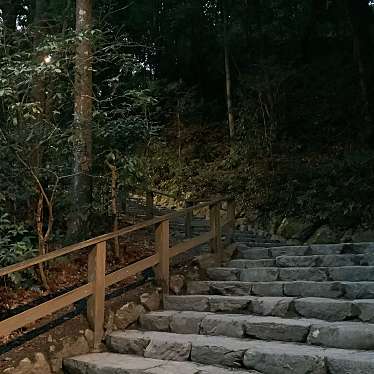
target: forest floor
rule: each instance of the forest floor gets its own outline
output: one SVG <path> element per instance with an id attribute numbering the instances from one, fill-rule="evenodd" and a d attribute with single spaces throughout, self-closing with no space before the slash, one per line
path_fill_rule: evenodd
<path id="1" fill-rule="evenodd" d="M 7 368 L 12 367 L 16 367 L 23 358 L 28 357 L 32 359 L 35 353 L 41 352 L 47 357 L 52 353 L 61 349 L 63 345 L 63 340 L 68 337 L 83 335 L 85 330 L 89 328 L 86 318 L 81 314 L 73 316 L 69 315 L 75 308 L 69 307 L 59 312 L 50 317 L 45 318 L 34 325 L 31 331 L 20 331 L 8 338 L 8 343 L 0 346 L 0 374 Z M 153 286 L 149 283 L 135 288 L 113 299 L 106 302 L 106 310 L 115 310 L 130 301 L 138 301 L 141 294 L 150 291 Z M 34 337 L 33 331 L 38 331 L 40 328 L 40 332 Z M 128 285 L 133 279 L 127 281 Z M 121 284 L 122 288 L 127 284 Z"/>
<path id="2" fill-rule="evenodd" d="M 82 304 L 77 303 L 11 334 L 0 340 L 0 372 L 9 367 L 15 366 L 17 362 L 26 357 L 32 357 L 37 351 L 48 355 L 61 347 L 63 338 L 69 336 L 77 336 L 78 331 L 82 333 L 88 328 L 87 320 L 82 316 L 83 308 Z M 50 288 L 47 292 L 41 286 L 36 285 L 31 288 L 15 288 L 4 285 L 0 288 L 0 321 L 48 300 L 68 290 L 84 284 L 87 277 L 87 257 L 88 251 L 81 251 L 78 255 L 72 256 L 67 260 L 58 261 L 48 268 L 47 272 Z M 106 271 L 109 273 L 150 255 L 154 254 L 154 248 L 147 232 L 142 231 L 122 239 L 120 247 L 124 254 L 120 261 L 109 254 Z M 106 308 L 116 310 L 126 302 L 138 300 L 141 294 L 149 291 L 152 285 L 148 283 L 142 284 L 141 276 L 128 278 L 124 281 L 113 286 L 108 290 L 108 294 L 113 296 L 106 303 Z"/>

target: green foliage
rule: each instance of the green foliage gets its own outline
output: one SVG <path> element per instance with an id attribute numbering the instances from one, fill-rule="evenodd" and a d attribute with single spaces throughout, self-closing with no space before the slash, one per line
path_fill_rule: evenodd
<path id="1" fill-rule="evenodd" d="M 9 216 L 6 212 L 5 214 L 3 205 L 5 200 L 4 196 L 0 193 L 0 267 L 4 267 L 26 260 L 36 255 L 37 251 L 35 248 L 35 237 L 25 228 L 23 224 L 17 224 L 13 223 L 9 220 Z M 26 272 L 10 274 L 10 279 L 13 284 L 17 286 L 25 285 L 32 279 L 34 274 L 31 270 Z"/>
<path id="2" fill-rule="evenodd" d="M 67 220 L 72 209 L 73 143 L 75 57 L 77 42 L 89 37 L 93 46 L 93 117 L 91 125 L 93 148 L 92 172 L 93 189 L 92 204 L 95 213 L 104 214 L 110 202 L 111 172 L 108 164 L 115 166 L 119 176 L 119 188 L 125 194 L 140 185 L 153 186 L 182 196 L 205 197 L 215 194 L 234 193 L 247 211 L 254 210 L 266 221 L 271 214 L 305 216 L 312 221 L 319 220 L 343 227 L 356 226 L 373 219 L 373 154 L 364 146 L 369 123 L 362 94 L 356 54 L 352 48 L 354 38 L 344 3 L 335 1 L 322 2 L 274 0 L 237 2 L 228 0 L 228 34 L 236 136 L 229 141 L 226 110 L 222 1 L 200 1 L 98 0 L 93 2 L 95 25 L 91 32 L 78 34 L 74 32 L 74 2 L 40 1 L 40 10 L 30 0 L 14 0 L 18 29 L 8 30 L 7 13 L 1 6 L 4 22 L 0 21 L 0 33 L 4 44 L 0 51 L 0 190 L 6 198 L 2 208 L 2 239 L 11 262 L 29 253 L 28 232 L 23 232 L 23 227 L 33 227 L 37 177 L 49 196 L 54 196 L 55 240 L 63 240 L 66 235 Z"/>

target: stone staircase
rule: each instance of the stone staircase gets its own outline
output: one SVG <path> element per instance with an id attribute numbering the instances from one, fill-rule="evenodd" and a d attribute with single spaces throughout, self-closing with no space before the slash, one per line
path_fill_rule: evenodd
<path id="1" fill-rule="evenodd" d="M 187 294 L 182 296 L 165 296 L 164 310 L 143 315 L 139 323 L 139 330 L 116 331 L 108 335 L 106 342 L 109 352 L 76 357 L 65 361 L 65 373 L 76 374 L 167 373 L 190 374 L 258 373 L 271 374 L 374 374 L 374 243 L 343 244 L 302 246 L 288 246 L 263 238 L 255 238 L 251 232 L 236 232 L 236 238 L 243 243 L 238 244 L 235 258 L 222 267 L 207 269 L 208 280 L 190 282 L 187 286 Z"/>

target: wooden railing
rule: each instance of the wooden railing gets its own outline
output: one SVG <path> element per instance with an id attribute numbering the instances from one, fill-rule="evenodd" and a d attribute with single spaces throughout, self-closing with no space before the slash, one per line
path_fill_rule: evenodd
<path id="1" fill-rule="evenodd" d="M 222 260 L 223 248 L 221 238 L 223 229 L 229 229 L 227 235 L 231 235 L 234 226 L 235 216 L 235 202 L 228 198 L 220 198 L 212 201 L 195 205 L 163 216 L 155 217 L 149 220 L 103 235 L 57 250 L 41 256 L 0 269 L 0 276 L 6 276 L 81 250 L 87 248 L 89 249 L 88 262 L 88 275 L 87 284 L 73 290 L 0 322 L 0 337 L 6 336 L 15 331 L 68 306 L 80 300 L 88 297 L 87 308 L 87 316 L 90 326 L 94 332 L 94 344 L 97 348 L 103 339 L 104 331 L 105 289 L 110 286 L 147 269 L 156 266 L 157 281 L 166 295 L 169 291 L 169 275 L 170 259 L 175 256 L 202 244 L 209 242 L 211 251 L 217 254 L 218 258 Z M 117 237 L 131 233 L 155 225 L 155 254 L 106 275 L 106 255 L 107 241 Z M 187 225 L 191 223 L 193 210 L 210 207 L 210 231 L 199 236 L 182 242 L 170 247 L 169 220 L 183 214 L 189 217 Z M 227 201 L 226 218 L 225 222 L 221 225 L 221 206 L 224 201 Z"/>

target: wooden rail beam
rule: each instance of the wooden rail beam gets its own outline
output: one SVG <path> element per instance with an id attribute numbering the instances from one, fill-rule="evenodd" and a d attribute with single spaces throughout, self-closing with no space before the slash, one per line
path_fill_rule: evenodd
<path id="1" fill-rule="evenodd" d="M 107 275 L 105 280 L 106 288 L 125 279 L 135 275 L 144 270 L 157 265 L 159 261 L 159 257 L 160 256 L 156 255 L 151 256 L 136 262 L 121 269 L 113 272 Z"/>
<path id="2" fill-rule="evenodd" d="M 0 337 L 4 337 L 8 335 L 12 332 L 23 327 L 66 307 L 92 294 L 93 290 L 93 284 L 89 283 L 55 298 L 30 309 L 0 322 Z"/>
<path id="3" fill-rule="evenodd" d="M 212 234 L 210 231 L 199 236 L 184 242 L 179 243 L 174 246 L 170 248 L 170 257 L 174 257 L 191 249 L 208 242 L 212 239 Z"/>

